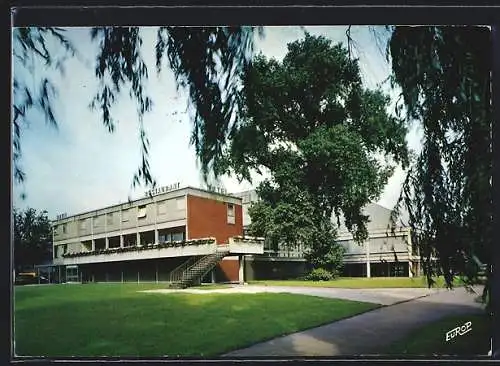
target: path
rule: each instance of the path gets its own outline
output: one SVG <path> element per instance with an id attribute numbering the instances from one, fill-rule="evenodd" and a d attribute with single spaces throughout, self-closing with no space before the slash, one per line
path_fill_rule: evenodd
<path id="1" fill-rule="evenodd" d="M 222 293 L 228 294 L 233 293 L 259 293 L 263 292 L 278 293 L 290 293 L 314 296 L 375 303 L 383 305 L 391 305 L 399 302 L 406 301 L 436 293 L 440 291 L 446 291 L 442 289 L 414 288 L 390 288 L 382 289 L 378 288 L 368 289 L 325 288 L 280 286 L 237 285 L 229 288 L 213 289 L 201 290 L 203 289 L 184 289 L 180 290 L 172 289 L 163 289 L 147 290 L 143 292 L 170 293 L 176 292 L 201 294 Z"/>
<path id="2" fill-rule="evenodd" d="M 342 320 L 323 326 L 281 337 L 246 348 L 228 353 L 225 357 L 280 356 L 284 357 L 303 356 L 326 356 L 376 354 L 395 341 L 405 336 L 414 329 L 447 316 L 460 314 L 477 313 L 481 312 L 481 305 L 473 301 L 477 295 L 468 294 L 462 287 L 454 290 L 436 290 L 428 296 L 418 298 L 414 300 L 380 308 L 354 317 Z M 370 292 L 377 293 L 377 291 L 355 290 L 365 294 Z M 394 290 L 383 289 L 387 293 L 394 293 Z"/>

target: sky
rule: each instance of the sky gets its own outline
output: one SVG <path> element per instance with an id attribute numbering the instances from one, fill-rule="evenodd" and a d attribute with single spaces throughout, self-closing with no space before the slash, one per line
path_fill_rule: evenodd
<path id="1" fill-rule="evenodd" d="M 117 123 L 115 132 L 109 134 L 99 118 L 99 114 L 88 107 L 98 86 L 92 66 L 97 53 L 97 45 L 91 42 L 88 28 L 68 28 L 66 32 L 81 54 L 80 59 L 72 58 L 65 63 L 65 76 L 47 70 L 41 65 L 35 65 L 35 72 L 27 72 L 13 61 L 13 74 L 31 85 L 42 76 L 48 75 L 53 79 L 59 94 L 54 104 L 58 125 L 57 129 L 46 124 L 41 113 L 33 109 L 29 116 L 30 124 L 22 129 L 22 156 L 21 165 L 26 174 L 26 179 L 23 185 L 13 184 L 13 206 L 21 209 L 31 207 L 41 210 L 47 210 L 50 218 L 63 213 L 70 215 L 101 208 L 143 196 L 146 188 L 142 187 L 132 188 L 132 180 L 140 162 L 140 150 L 138 120 L 134 105 L 125 94 L 112 109 L 113 116 Z M 187 96 L 182 90 L 178 91 L 172 72 L 167 68 L 158 76 L 155 70 L 154 48 L 156 37 L 156 28 L 142 28 L 143 44 L 142 53 L 150 73 L 146 91 L 153 99 L 153 110 L 144 116 L 144 123 L 150 142 L 150 164 L 152 173 L 159 187 L 178 182 L 183 186 L 204 187 L 193 147 L 189 143 L 192 126 L 187 110 Z M 390 66 L 385 59 L 384 48 L 380 48 L 367 27 L 352 27 L 351 34 L 356 43 L 354 51 L 359 60 L 365 86 L 371 88 L 380 86 L 395 98 L 398 92 L 390 90 L 387 83 L 381 84 L 390 74 Z M 305 30 L 314 35 L 323 35 L 337 42 L 347 42 L 345 26 L 319 26 L 309 27 L 287 26 L 283 27 L 265 27 L 264 38 L 256 38 L 256 51 L 263 53 L 266 57 L 281 60 L 286 53 L 288 43 L 303 37 Z M 378 203 L 391 209 L 396 202 L 405 173 L 399 167 L 388 183 Z M 255 175 L 252 183 L 246 182 L 239 183 L 235 178 L 223 177 L 222 182 L 228 192 L 238 192 L 255 187 L 264 177 Z M 419 150 L 419 131 L 413 127 L 407 137 L 410 148 Z M 25 193 L 25 199 L 20 198 L 21 193 Z"/>

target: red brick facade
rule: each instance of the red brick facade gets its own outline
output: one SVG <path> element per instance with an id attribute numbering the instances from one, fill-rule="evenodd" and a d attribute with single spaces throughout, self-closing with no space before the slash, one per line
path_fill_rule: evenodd
<path id="1" fill-rule="evenodd" d="M 216 271 L 216 282 L 235 282 L 239 281 L 239 260 L 222 260 L 217 264 Z"/>
<path id="2" fill-rule="evenodd" d="M 227 218 L 227 211 L 228 203 L 222 201 L 190 195 L 187 195 L 187 230 L 188 239 L 202 238 L 207 237 L 215 237 L 218 244 L 227 244 L 230 237 L 243 235 L 242 210 L 242 206 L 234 203 L 235 220 L 235 224 L 229 224 Z"/>

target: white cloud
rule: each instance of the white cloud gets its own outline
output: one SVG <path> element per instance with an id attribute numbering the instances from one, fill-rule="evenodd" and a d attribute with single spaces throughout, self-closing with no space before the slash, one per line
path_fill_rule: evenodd
<path id="1" fill-rule="evenodd" d="M 47 209 L 51 216 L 64 212 L 71 214 L 94 209 L 125 201 L 129 195 L 137 197 L 143 194 L 144 188 L 131 189 L 132 176 L 140 164 L 140 151 L 137 116 L 134 105 L 127 97 L 123 97 L 113 110 L 114 116 L 118 122 L 114 133 L 110 135 L 100 121 L 98 113 L 88 110 L 88 105 L 97 89 L 97 82 L 92 69 L 78 60 L 70 60 L 67 65 L 65 79 L 57 78 L 60 95 L 56 110 L 60 122 L 59 131 L 48 127 L 38 118 L 23 134 L 23 157 L 22 164 L 27 174 L 26 188 L 27 200 L 21 201 L 18 197 L 22 187 L 14 186 L 14 204 L 19 207 L 31 206 L 40 209 Z M 193 146 L 189 146 L 192 124 L 186 112 L 187 100 L 185 94 L 177 92 L 173 74 L 165 67 L 161 78 L 156 76 L 154 53 L 156 33 L 154 28 L 143 29 L 144 56 L 148 65 L 150 76 L 147 92 L 153 97 L 154 110 L 143 119 L 150 140 L 151 170 L 160 186 L 178 182 L 183 185 L 202 186 Z M 358 36 L 360 47 L 366 51 L 358 56 L 368 86 L 372 87 L 387 77 L 389 70 L 366 34 L 366 29 L 353 27 L 353 37 Z M 304 30 L 298 27 L 267 27 L 265 38 L 257 42 L 257 50 L 262 52 L 268 57 L 283 58 L 287 51 L 287 43 L 302 37 Z M 90 42 L 87 29 L 81 28 L 67 31 L 89 64 L 95 54 L 96 46 Z M 323 34 L 337 42 L 346 40 L 345 27 L 305 27 L 312 35 Z M 390 181 L 380 201 L 389 207 L 395 202 L 395 195 L 402 180 L 402 172 L 397 172 Z M 226 177 L 221 180 L 229 191 L 245 190 L 253 187 L 247 182 L 239 183 L 236 179 Z M 260 182 L 264 177 L 253 174 L 254 183 Z M 415 143 L 415 137 L 411 135 L 409 139 Z"/>

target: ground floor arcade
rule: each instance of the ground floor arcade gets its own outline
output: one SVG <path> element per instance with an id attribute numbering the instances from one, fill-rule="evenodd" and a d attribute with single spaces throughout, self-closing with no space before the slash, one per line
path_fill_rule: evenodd
<path id="1" fill-rule="evenodd" d="M 82 264 L 74 265 L 45 266 L 38 269 L 40 275 L 51 278 L 51 282 L 56 282 L 60 283 L 69 282 L 93 283 L 100 282 L 133 282 L 137 283 L 146 282 L 170 282 L 172 271 L 179 267 L 189 259 L 196 259 L 193 257 L 172 257 L 170 258 L 162 258 L 142 260 L 107 262 Z M 229 256 L 220 261 L 203 279 L 202 282 L 236 283 L 244 281 L 244 256 Z"/>

